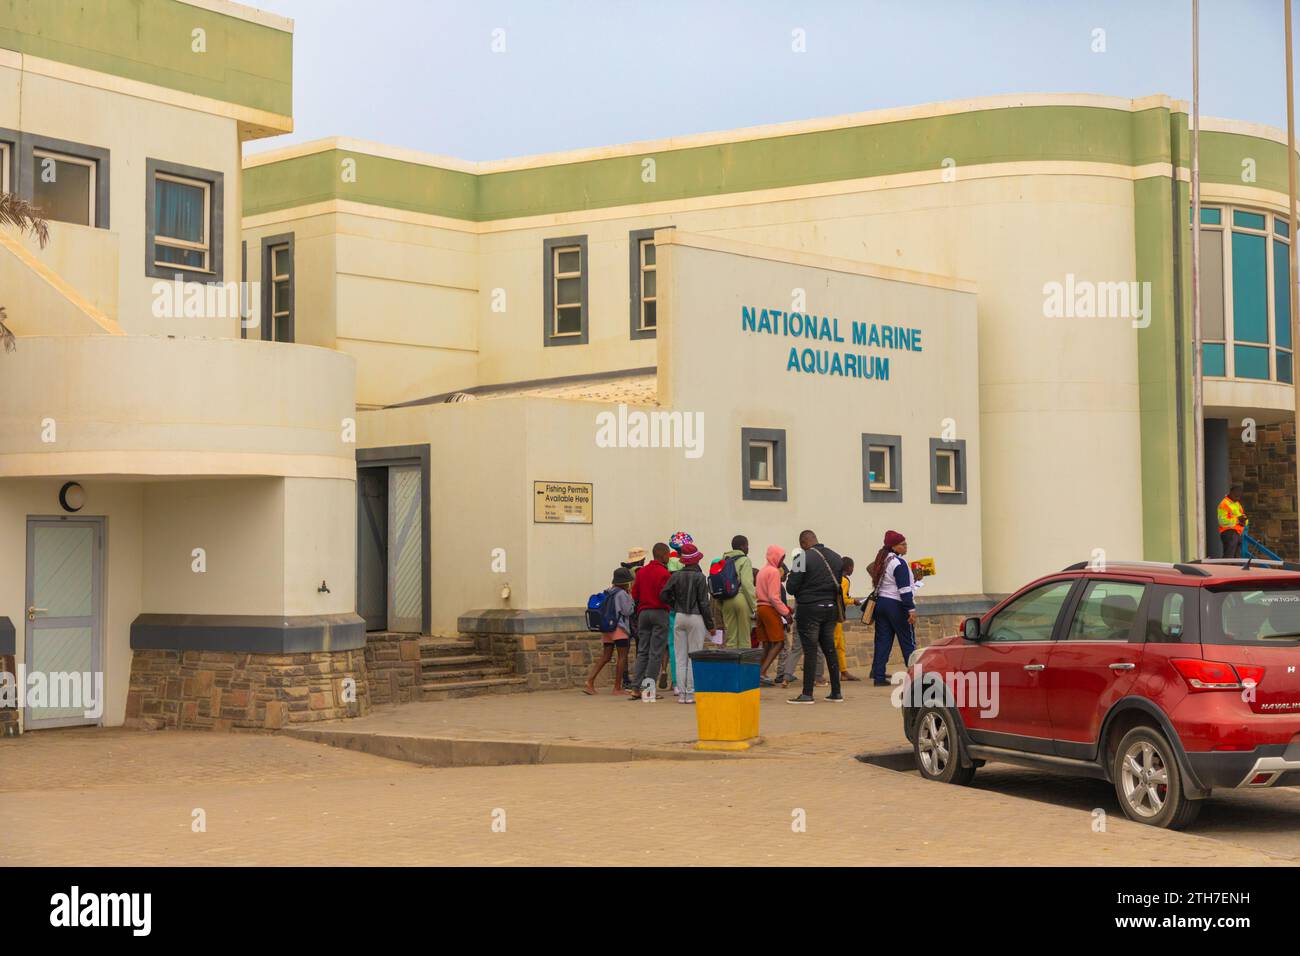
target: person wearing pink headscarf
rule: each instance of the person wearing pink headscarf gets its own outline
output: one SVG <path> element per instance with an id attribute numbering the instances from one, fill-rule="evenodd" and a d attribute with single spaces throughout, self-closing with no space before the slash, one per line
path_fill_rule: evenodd
<path id="1" fill-rule="evenodd" d="M 756 628 L 764 649 L 764 655 L 760 669 L 760 683 L 764 686 L 769 686 L 773 683 L 767 676 L 767 669 L 778 656 L 784 644 L 785 637 L 784 622 L 792 617 L 792 611 L 782 599 L 780 567 L 785 555 L 785 550 L 776 545 L 769 545 L 766 550 L 764 567 L 758 571 L 755 583 L 756 609 Z"/>

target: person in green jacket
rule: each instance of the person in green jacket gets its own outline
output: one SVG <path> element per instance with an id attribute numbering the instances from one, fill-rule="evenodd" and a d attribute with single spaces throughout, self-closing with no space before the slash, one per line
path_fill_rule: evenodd
<path id="1" fill-rule="evenodd" d="M 745 535 L 737 535 L 732 539 L 731 548 L 721 557 L 734 559 L 740 590 L 733 598 L 721 600 L 725 646 L 732 648 L 748 649 L 751 645 L 752 622 L 756 613 L 755 572 L 748 556 L 749 542 Z"/>

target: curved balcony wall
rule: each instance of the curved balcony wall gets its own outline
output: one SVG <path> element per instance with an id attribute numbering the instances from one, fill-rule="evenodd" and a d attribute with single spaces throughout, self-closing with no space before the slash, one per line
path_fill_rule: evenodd
<path id="1" fill-rule="evenodd" d="M 261 341 L 99 335 L 19 337 L 17 352 L 0 355 L 0 478 L 73 475 L 260 476 L 355 478 L 355 448 L 348 423 L 354 415 L 355 360 L 346 355 L 321 348 Z"/>

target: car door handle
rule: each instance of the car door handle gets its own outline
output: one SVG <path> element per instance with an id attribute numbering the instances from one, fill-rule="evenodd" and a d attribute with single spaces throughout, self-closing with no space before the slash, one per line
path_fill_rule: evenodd
<path id="1" fill-rule="evenodd" d="M 1024 670 L 1034 672 L 1041 671 L 1045 669 L 1045 664 L 1024 664 Z"/>
<path id="2" fill-rule="evenodd" d="M 1117 662 L 1109 665 L 1109 669 L 1118 671 L 1123 670 L 1134 670 L 1137 664 L 1130 662 Z"/>

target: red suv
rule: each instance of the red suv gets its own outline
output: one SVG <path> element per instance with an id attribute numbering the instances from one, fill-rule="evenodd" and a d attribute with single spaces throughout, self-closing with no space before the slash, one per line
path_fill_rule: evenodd
<path id="1" fill-rule="evenodd" d="M 902 690 L 904 725 L 922 777 L 966 785 L 985 762 L 1000 761 L 1112 781 L 1126 816 L 1136 821 L 1172 829 L 1188 825 L 1214 789 L 1300 786 L 1300 565 L 1234 561 L 1204 561 L 1186 564 L 1108 563 L 1102 569 L 1083 562 L 1029 584 L 982 616 L 965 619 L 962 633 L 914 652 Z"/>

